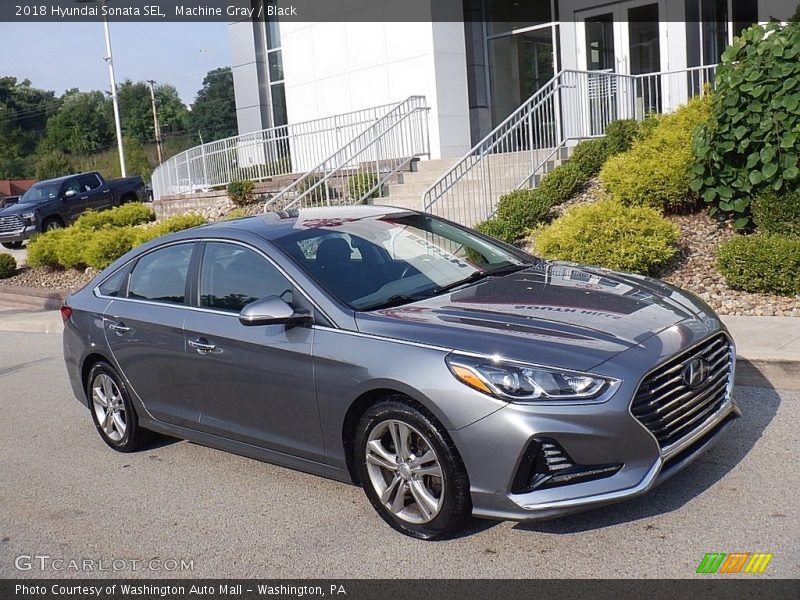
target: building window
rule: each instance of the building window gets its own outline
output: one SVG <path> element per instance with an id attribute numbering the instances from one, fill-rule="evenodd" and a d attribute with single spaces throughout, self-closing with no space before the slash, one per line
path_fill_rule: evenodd
<path id="1" fill-rule="evenodd" d="M 274 17 L 267 17 L 265 9 L 264 14 L 266 37 L 268 73 L 272 122 L 273 127 L 280 127 L 288 124 L 286 105 L 280 29 L 278 20 Z M 276 0 L 265 0 L 265 6 L 276 6 Z"/>

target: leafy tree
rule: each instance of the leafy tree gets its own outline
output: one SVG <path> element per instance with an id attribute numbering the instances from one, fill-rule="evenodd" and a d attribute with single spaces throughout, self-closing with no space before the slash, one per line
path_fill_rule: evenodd
<path id="1" fill-rule="evenodd" d="M 771 21 L 766 26 L 756 25 L 744 31 L 724 53 L 716 75 L 717 89 L 713 96 L 712 118 L 696 132 L 693 149 L 695 160 L 691 189 L 712 205 L 712 212 L 721 211 L 734 218 L 736 229 L 746 228 L 751 222 L 751 197 L 766 189 L 781 193 L 797 188 L 800 183 L 800 23 L 790 23 L 786 26 Z"/>
<path id="2" fill-rule="evenodd" d="M 134 82 L 127 80 L 119 86 L 118 92 L 123 133 L 124 137 L 129 137 L 141 143 L 152 142 L 155 138 L 151 96 L 149 86 L 143 82 Z M 185 130 L 188 110 L 181 100 L 173 85 L 162 85 L 155 88 L 156 102 L 162 134 L 167 135 Z"/>
<path id="3" fill-rule="evenodd" d="M 40 180 L 63 176 L 74 172 L 66 155 L 59 150 L 50 150 L 38 155 L 35 164 L 35 177 Z"/>
<path id="4" fill-rule="evenodd" d="M 114 141 L 114 132 L 111 102 L 101 91 L 81 92 L 71 90 L 64 95 L 62 105 L 56 114 L 48 120 L 44 144 L 46 149 L 56 149 L 68 154 L 76 154 L 92 152 L 110 146 Z"/>
<path id="5" fill-rule="evenodd" d="M 28 80 L 19 81 L 13 77 L 0 77 L 0 152 L 0 177 L 7 178 L 31 176 L 34 162 L 26 159 L 32 154 L 43 136 L 47 120 L 57 110 L 59 103 L 53 92 L 34 88 Z"/>
<path id="6" fill-rule="evenodd" d="M 203 86 L 193 104 L 188 120 L 188 128 L 193 134 L 198 133 L 202 135 L 204 143 L 236 135 L 237 130 L 235 99 L 232 70 L 228 67 L 209 71 L 203 81 Z"/>

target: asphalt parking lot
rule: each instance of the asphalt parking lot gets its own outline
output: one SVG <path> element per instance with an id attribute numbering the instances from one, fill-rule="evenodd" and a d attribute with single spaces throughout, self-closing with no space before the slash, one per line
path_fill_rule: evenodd
<path id="1" fill-rule="evenodd" d="M 746 577 L 800 577 L 800 460 L 800 393 L 740 387 L 736 397 L 746 415 L 729 435 L 689 468 L 649 494 L 632 501 L 536 525 L 478 521 L 464 536 L 447 542 L 423 543 L 398 535 L 379 519 L 359 488 L 280 468 L 182 441 L 164 440 L 141 452 L 122 456 L 108 449 L 95 432 L 88 413 L 72 396 L 61 359 L 60 335 L 0 333 L 0 577 L 127 576 L 389 578 L 482 577 L 691 577 L 706 552 L 771 552 L 775 556 L 764 574 Z M 19 555 L 45 555 L 66 560 L 193 560 L 193 570 L 181 572 L 132 571 L 89 573 L 15 568 Z"/>

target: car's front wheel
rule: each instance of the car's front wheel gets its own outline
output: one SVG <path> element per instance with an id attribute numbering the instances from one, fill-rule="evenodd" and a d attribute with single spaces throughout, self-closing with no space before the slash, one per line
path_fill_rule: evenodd
<path id="1" fill-rule="evenodd" d="M 139 448 L 150 439 L 150 432 L 139 427 L 136 413 L 126 386 L 117 372 L 109 363 L 99 362 L 92 367 L 88 377 L 88 392 L 91 414 L 96 428 L 107 445 L 120 452 L 131 452 Z"/>
<path id="2" fill-rule="evenodd" d="M 462 461 L 455 447 L 441 425 L 398 397 L 376 404 L 364 414 L 356 431 L 355 458 L 360 480 L 371 503 L 386 522 L 398 531 L 415 538 L 431 540 L 453 536 L 471 516 L 471 502 L 468 477 Z"/>
<path id="3" fill-rule="evenodd" d="M 22 241 L 15 241 L 13 242 L 4 242 L 3 241 L 2 246 L 8 249 L 18 249 L 22 247 L 23 243 Z"/>

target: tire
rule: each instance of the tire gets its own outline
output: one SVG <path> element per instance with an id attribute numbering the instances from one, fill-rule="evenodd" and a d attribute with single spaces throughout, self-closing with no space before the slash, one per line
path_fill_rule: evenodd
<path id="1" fill-rule="evenodd" d="M 42 225 L 42 233 L 53 230 L 63 228 L 64 226 L 62 222 L 56 218 L 49 218 L 44 221 Z"/>
<path id="2" fill-rule="evenodd" d="M 460 455 L 442 426 L 433 419 L 406 403 L 403 396 L 394 396 L 373 406 L 363 415 L 355 434 L 355 460 L 359 477 L 368 499 L 382 518 L 397 531 L 414 538 L 426 540 L 444 539 L 457 533 L 471 518 L 471 502 L 469 480 Z M 401 452 L 396 451 L 396 440 L 400 440 Z"/>
<path id="3" fill-rule="evenodd" d="M 16 241 L 14 242 L 4 242 L 3 241 L 2 246 L 8 249 L 18 249 L 22 247 L 23 243 L 22 241 Z"/>
<path id="4" fill-rule="evenodd" d="M 135 451 L 150 440 L 152 433 L 139 427 L 137 415 L 128 391 L 122 379 L 113 367 L 105 362 L 99 362 L 93 366 L 87 378 L 87 396 L 92 419 L 98 432 L 105 443 L 114 450 L 125 453 Z M 113 406 L 111 418 L 109 420 L 108 401 L 110 397 Z"/>

